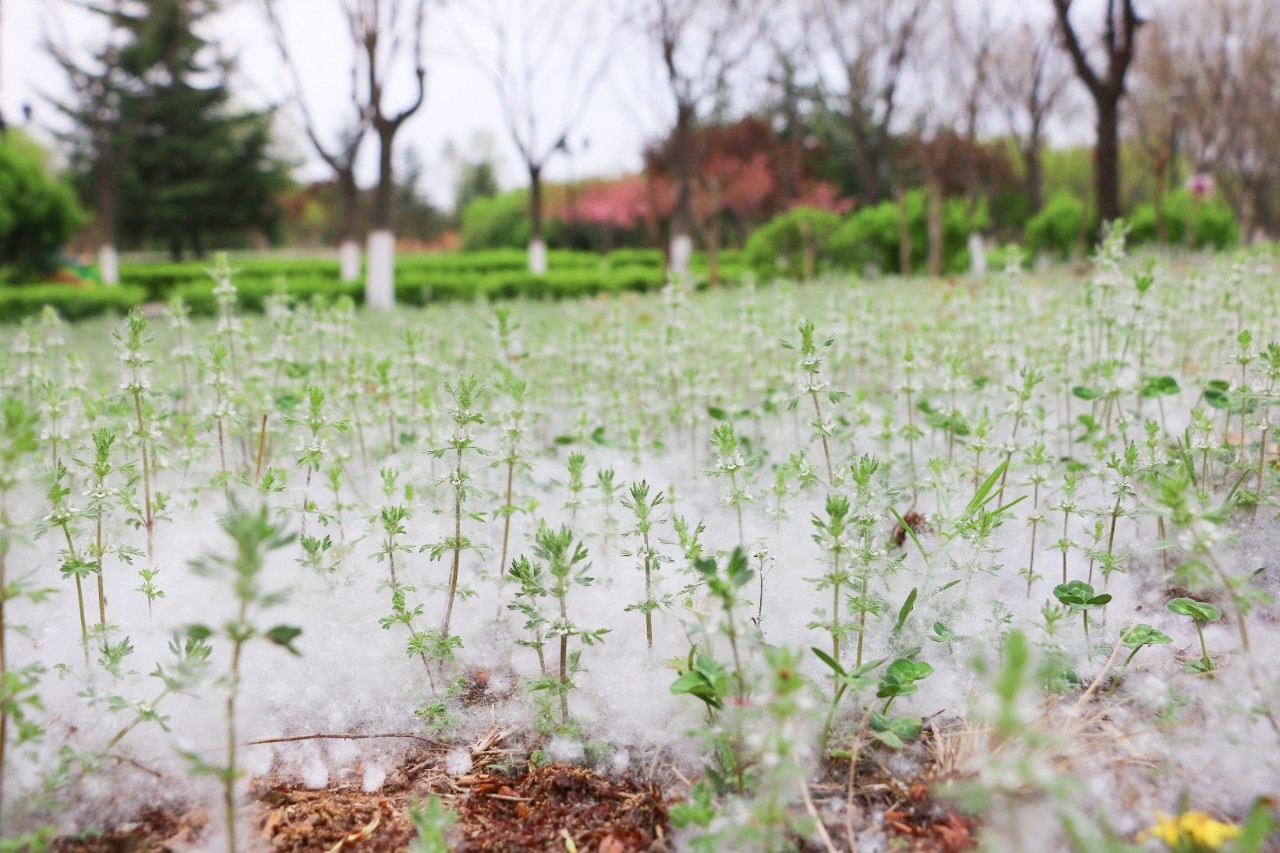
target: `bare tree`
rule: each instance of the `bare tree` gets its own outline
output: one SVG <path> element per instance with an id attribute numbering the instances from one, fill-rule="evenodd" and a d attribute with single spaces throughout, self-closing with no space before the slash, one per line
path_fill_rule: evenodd
<path id="1" fill-rule="evenodd" d="M 1268 0 L 1226 0 L 1213 4 L 1184 3 L 1170 17 L 1184 74 L 1182 117 L 1197 169 L 1213 172 L 1238 213 L 1242 240 L 1250 240 L 1257 224 L 1271 218 L 1276 187 L 1280 179 L 1280 150 L 1274 142 L 1280 135 L 1280 94 L 1275 81 L 1280 78 L 1280 8 Z"/>
<path id="2" fill-rule="evenodd" d="M 1038 212 L 1043 204 L 1043 182 L 1042 153 L 1046 124 L 1062 103 L 1071 78 L 1070 71 L 1054 43 L 1054 28 L 1037 27 L 1029 23 L 1023 23 L 1000 34 L 993 48 L 987 81 L 993 101 L 1003 115 L 1009 132 L 1016 142 L 1023 164 L 1023 178 L 1031 213 Z"/>
<path id="3" fill-rule="evenodd" d="M 1101 39 L 1102 66 L 1097 67 L 1071 18 L 1071 10 L 1075 0 L 1052 0 L 1063 44 L 1071 59 L 1077 75 L 1089 91 L 1095 103 L 1097 136 L 1095 148 L 1094 177 L 1097 212 L 1101 223 L 1110 222 L 1121 217 L 1119 138 L 1120 102 L 1125 93 L 1125 79 L 1135 55 L 1137 29 L 1142 22 L 1137 13 L 1134 0 L 1106 0 Z"/>
<path id="4" fill-rule="evenodd" d="M 973 161 L 979 138 L 980 123 L 991 89 L 989 83 L 998 33 L 996 29 L 991 0 L 982 0 L 978 6 L 970 7 L 967 15 L 958 3 L 950 7 L 947 32 L 953 88 L 958 88 L 961 95 L 961 116 L 960 127 L 965 145 L 961 149 L 962 166 L 965 176 L 965 192 L 971 212 L 978 202 L 980 176 Z"/>
<path id="5" fill-rule="evenodd" d="M 354 44 L 361 55 L 363 95 L 357 102 L 361 113 L 366 114 L 379 141 L 378 174 L 370 216 L 366 286 L 366 304 L 385 309 L 394 305 L 394 273 L 395 241 L 392 220 L 394 198 L 393 145 L 398 132 L 423 104 L 425 96 L 424 36 L 427 0 L 341 0 Z M 385 102 L 388 87 L 401 59 L 407 52 L 412 61 L 413 86 L 408 104 L 399 111 L 389 112 Z"/>
<path id="6" fill-rule="evenodd" d="M 1153 182 L 1153 204 L 1156 220 L 1157 242 L 1167 242 L 1168 235 L 1165 200 L 1175 163 L 1184 86 L 1183 57 L 1179 55 L 1175 42 L 1161 22 L 1154 22 L 1144 28 L 1141 37 L 1141 52 L 1133 67 L 1131 89 L 1125 119 L 1134 148 L 1151 171 Z"/>
<path id="7" fill-rule="evenodd" d="M 892 132 L 906 70 L 934 0 L 813 0 L 819 24 L 827 45 L 838 61 L 841 77 L 835 88 L 843 90 L 849 127 L 856 149 L 854 154 L 865 203 L 879 201 L 887 195 L 890 182 L 889 169 L 892 151 Z"/>
<path id="8" fill-rule="evenodd" d="M 727 80 L 751 52 L 763 24 L 753 0 L 635 0 L 630 13 L 630 23 L 657 55 L 675 113 L 669 141 L 676 198 L 670 224 L 670 248 L 669 267 L 673 273 L 688 275 L 692 253 L 692 234 L 694 223 L 693 198 L 696 165 L 695 132 L 702 109 L 724 96 Z"/>
<path id="9" fill-rule="evenodd" d="M 287 42 L 279 13 L 277 0 L 261 0 L 270 25 L 277 49 L 289 75 L 293 99 L 297 104 L 302 118 L 305 135 L 315 151 L 334 173 L 342 212 L 339 236 L 341 281 L 347 282 L 357 280 L 360 274 L 359 191 L 355 174 L 356 162 L 361 145 L 370 125 L 370 111 L 360 102 L 358 93 L 359 77 L 358 56 L 353 56 L 351 62 L 351 88 L 352 114 L 340 132 L 334 145 L 330 146 L 321 140 L 319 130 L 303 90 L 302 78 Z"/>
<path id="10" fill-rule="evenodd" d="M 609 15 L 608 4 L 595 0 L 487 0 L 462 6 L 472 12 L 487 43 L 479 44 L 467 35 L 471 28 L 461 28 L 459 33 L 473 63 L 488 77 L 499 99 L 509 135 L 523 161 L 530 185 L 529 206 L 530 218 L 529 271 L 539 274 L 546 273 L 547 261 L 544 228 L 543 180 L 545 167 L 556 154 L 567 151 L 570 133 L 580 122 L 614 55 L 616 18 Z"/>

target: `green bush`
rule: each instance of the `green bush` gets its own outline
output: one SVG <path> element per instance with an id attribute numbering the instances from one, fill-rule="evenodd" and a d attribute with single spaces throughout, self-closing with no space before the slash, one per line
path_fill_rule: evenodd
<path id="1" fill-rule="evenodd" d="M 83 215 L 69 186 L 53 178 L 46 168 L 44 152 L 16 129 L 0 134 L 0 278 L 8 277 L 18 281 L 36 278 L 55 269 L 59 252 L 83 221 Z"/>
<path id="2" fill-rule="evenodd" d="M 1240 238 L 1239 227 L 1233 208 L 1218 200 L 1193 204 L 1193 214 L 1191 218 L 1191 234 L 1193 246 L 1223 249 L 1237 245 Z"/>
<path id="3" fill-rule="evenodd" d="M 516 249 L 526 247 L 529 242 L 532 226 L 528 211 L 528 195 L 526 190 L 517 190 L 490 197 L 477 198 L 468 204 L 461 213 L 461 234 L 464 250 L 478 250 L 508 248 Z"/>
<path id="4" fill-rule="evenodd" d="M 786 274 L 799 276 L 813 273 L 829 266 L 830 258 L 825 251 L 826 245 L 841 226 L 840 216 L 829 211 L 811 207 L 797 207 L 770 220 L 750 235 L 743 252 L 751 269 L 761 276 L 770 278 Z"/>
<path id="5" fill-rule="evenodd" d="M 1185 190 L 1179 190 L 1169 194 L 1165 201 L 1166 241 L 1174 245 L 1190 245 L 1196 248 L 1224 249 L 1237 244 L 1239 237 L 1238 226 L 1234 211 L 1223 201 L 1217 198 L 1206 200 L 1197 199 Z M 1133 244 L 1154 243 L 1157 238 L 1157 224 L 1154 204 L 1144 203 L 1135 208 L 1129 222 L 1129 239 Z"/>
<path id="6" fill-rule="evenodd" d="M 1066 192 L 1059 192 L 1052 197 L 1037 214 L 1028 221 L 1026 228 L 1026 240 L 1029 250 L 1034 253 L 1044 252 L 1062 258 L 1068 258 L 1079 246 L 1084 226 L 1085 206 L 1078 198 Z"/>
<path id="7" fill-rule="evenodd" d="M 1030 253 L 1018 244 L 1010 243 L 989 247 L 987 255 L 988 269 L 993 272 L 999 272 L 1009 267 L 1014 259 L 1014 252 L 1018 257 L 1018 265 L 1025 270 L 1031 268 L 1033 259 Z"/>
<path id="8" fill-rule="evenodd" d="M 12 321 L 40 313 L 45 306 L 53 307 L 66 320 L 76 320 L 104 314 L 123 314 L 144 302 L 145 294 L 141 288 L 124 286 L 110 287 L 97 286 L 85 288 L 58 284 L 33 284 L 19 287 L 0 288 L 0 321 Z"/>
<path id="9" fill-rule="evenodd" d="M 884 272 L 894 272 L 900 269 L 899 209 L 895 201 L 884 201 L 877 205 L 859 210 L 847 219 L 830 239 L 828 250 L 837 265 L 849 269 L 860 269 L 871 265 Z M 971 233 L 985 230 L 989 224 L 988 206 L 984 200 L 970 213 L 967 200 L 959 197 L 945 200 L 943 212 L 943 265 L 946 272 L 963 272 L 968 268 L 969 258 L 966 244 Z M 906 193 L 903 200 L 910 243 L 913 269 L 918 270 L 927 263 L 929 250 L 927 193 L 920 188 Z"/>

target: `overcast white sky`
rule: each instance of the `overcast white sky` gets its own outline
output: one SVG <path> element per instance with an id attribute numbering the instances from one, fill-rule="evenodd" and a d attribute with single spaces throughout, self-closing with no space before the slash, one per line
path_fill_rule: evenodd
<path id="1" fill-rule="evenodd" d="M 441 157 L 446 144 L 452 141 L 465 155 L 480 133 L 492 137 L 504 187 L 524 183 L 521 160 L 509 141 L 499 103 L 488 80 L 476 73 L 467 56 L 450 43 L 452 23 L 435 11 L 428 50 L 427 100 L 397 138 L 397 148 L 416 147 L 427 165 L 427 190 L 436 203 L 448 203 L 455 174 Z M 9 122 L 19 122 L 22 104 L 32 104 L 37 134 L 60 120 L 45 96 L 62 97 L 67 93 L 66 77 L 41 47 L 46 33 L 56 33 L 59 23 L 66 40 L 85 55 L 101 43 L 104 31 L 98 20 L 59 0 L 0 0 L 0 106 Z M 614 64 L 611 78 L 600 87 L 571 139 L 572 157 L 558 156 L 547 169 L 550 179 L 616 175 L 640 169 L 644 137 L 658 132 L 657 107 L 651 103 L 642 110 L 621 108 L 622 93 L 633 94 L 627 77 L 638 71 L 623 62 L 641 60 L 649 74 L 643 52 L 635 51 Z M 345 27 L 333 0 L 279 0 L 290 45 L 305 76 L 304 86 L 318 124 L 335 133 L 348 112 L 350 54 Z M 282 101 L 289 89 L 288 80 L 257 0 L 237 0 L 207 26 L 204 34 L 238 57 L 237 99 L 257 107 Z M 294 112 L 285 111 L 281 127 L 290 135 L 289 150 L 304 163 L 298 178 L 325 178 L 328 170 L 310 152 Z M 377 145 L 371 135 L 363 148 L 366 174 L 371 174 Z M 392 109 L 399 103 L 394 88 L 387 100 Z M 412 78 L 406 65 L 400 77 L 408 83 Z"/>
<path id="2" fill-rule="evenodd" d="M 481 133 L 492 138 L 503 186 L 525 184 L 521 160 L 509 139 L 497 96 L 487 79 L 479 74 L 460 44 L 459 33 L 477 33 L 477 28 L 434 4 L 429 21 L 427 100 L 396 140 L 399 151 L 415 146 L 427 168 L 426 189 L 435 203 L 450 203 L 455 172 L 441 155 L 450 141 L 466 155 Z M 551 180 L 590 176 L 613 176 L 640 169 L 644 142 L 663 133 L 666 105 L 653 62 L 640 43 L 618 43 L 609 79 L 597 89 L 590 108 L 571 137 L 572 157 L 555 157 L 546 172 Z M 55 36 L 86 56 L 101 43 L 105 31 L 99 19 L 62 0 L 0 0 L 0 107 L 9 121 L 19 121 L 22 104 L 32 104 L 37 134 L 56 123 L 59 117 L 46 98 L 66 95 L 66 78 L 41 47 L 47 35 Z M 277 0 L 313 113 L 324 130 L 335 132 L 348 112 L 350 56 L 347 33 L 335 0 Z M 208 23 L 204 35 L 238 57 L 237 99 L 255 108 L 286 100 L 288 76 L 279 59 L 258 0 L 230 0 L 222 13 Z M 302 136 L 295 111 L 283 112 L 281 125 L 289 152 L 303 164 L 297 175 L 300 179 L 328 177 Z M 371 175 L 377 142 L 370 136 L 363 150 L 365 180 Z M 393 110 L 404 91 L 392 91 L 387 101 Z M 1026 15 L 1027 3 L 1013 2 L 1011 9 Z M 406 66 L 397 78 L 404 84 L 412 79 Z"/>

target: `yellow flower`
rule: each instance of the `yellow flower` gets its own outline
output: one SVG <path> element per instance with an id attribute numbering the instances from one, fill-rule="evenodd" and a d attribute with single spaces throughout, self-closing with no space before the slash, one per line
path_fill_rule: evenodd
<path id="1" fill-rule="evenodd" d="M 1156 816 L 1156 824 L 1141 832 L 1136 839 L 1140 842 L 1154 838 L 1161 840 L 1168 846 L 1173 847 L 1177 844 L 1181 836 L 1181 832 L 1178 819 L 1157 811 Z"/>
<path id="2" fill-rule="evenodd" d="M 1150 839 L 1158 839 L 1172 849 L 1218 851 L 1229 841 L 1242 835 L 1240 827 L 1215 820 L 1205 812 L 1191 811 L 1175 817 L 1156 811 L 1156 823 L 1139 834 L 1137 840 L 1141 842 Z"/>
<path id="3" fill-rule="evenodd" d="M 1203 812 L 1187 812 L 1180 818 L 1179 825 L 1184 834 L 1199 846 L 1212 850 L 1219 850 L 1229 840 L 1239 837 L 1241 833 L 1240 827 L 1218 821 Z"/>

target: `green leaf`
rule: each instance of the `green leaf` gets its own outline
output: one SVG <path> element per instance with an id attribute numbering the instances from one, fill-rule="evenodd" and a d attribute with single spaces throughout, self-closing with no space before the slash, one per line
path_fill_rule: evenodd
<path id="1" fill-rule="evenodd" d="M 1214 605 L 1206 602 L 1200 602 L 1190 598 L 1180 597 L 1169 601 L 1166 608 L 1173 614 L 1188 616 L 1199 622 L 1210 622 L 1217 621 L 1222 615 L 1222 611 Z"/>
<path id="2" fill-rule="evenodd" d="M 1147 645 L 1172 643 L 1172 639 L 1148 624 L 1138 624 L 1122 631 L 1122 642 L 1129 648 L 1137 648 Z"/>
<path id="3" fill-rule="evenodd" d="M 1160 376 L 1149 376 L 1143 377 L 1140 389 L 1141 397 L 1146 398 L 1174 395 L 1180 392 L 1180 386 L 1174 377 L 1166 375 Z"/>
<path id="4" fill-rule="evenodd" d="M 994 495 L 994 489 L 1008 466 L 1008 459 L 995 468 L 977 489 L 972 499 L 966 508 L 965 515 L 971 515 L 987 503 Z"/>
<path id="5" fill-rule="evenodd" d="M 923 547 L 922 543 L 912 525 L 908 524 L 895 508 L 891 506 L 890 511 L 907 536 L 913 541 L 926 563 L 929 559 L 928 554 Z"/>
<path id="6" fill-rule="evenodd" d="M 918 589 L 913 587 L 906 598 L 898 614 L 897 620 L 892 633 L 896 634 L 900 632 L 913 609 L 918 593 Z"/>
<path id="7" fill-rule="evenodd" d="M 843 668 L 835 659 L 825 652 L 816 647 L 810 647 L 812 652 L 824 663 L 836 673 L 836 675 L 843 677 L 847 675 L 846 671 Z"/>
<path id="8" fill-rule="evenodd" d="M 268 630 L 265 635 L 270 642 L 285 649 L 296 656 L 301 654 L 293 645 L 293 641 L 302 634 L 302 629 L 294 626 L 282 625 L 277 625 Z"/>
<path id="9" fill-rule="evenodd" d="M 904 748 L 905 744 L 899 736 L 891 730 L 887 729 L 886 730 L 875 732 L 873 736 L 875 739 L 883 743 L 893 749 L 900 749 Z"/>

